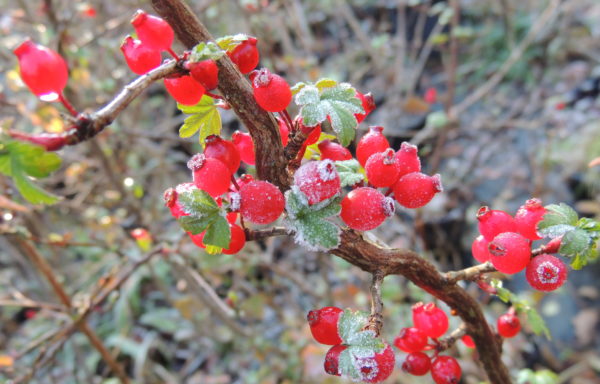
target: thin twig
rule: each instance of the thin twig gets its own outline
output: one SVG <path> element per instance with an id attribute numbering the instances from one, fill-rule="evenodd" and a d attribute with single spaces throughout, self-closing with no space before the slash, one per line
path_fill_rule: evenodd
<path id="1" fill-rule="evenodd" d="M 385 275 L 382 271 L 378 270 L 372 274 L 371 291 L 371 312 L 369 318 L 368 325 L 364 328 L 374 331 L 375 335 L 379 337 L 383 324 L 383 303 L 381 295 L 381 288 Z"/>
<path id="2" fill-rule="evenodd" d="M 449 334 L 441 338 L 437 339 L 436 346 L 436 350 L 439 352 L 446 350 L 450 348 L 460 339 L 467 334 L 466 325 L 462 322 L 459 327 L 458 327 Z"/>
<path id="3" fill-rule="evenodd" d="M 449 284 L 453 284 L 459 281 L 464 280 L 473 281 L 478 279 L 482 274 L 496 271 L 496 269 L 489 261 L 484 263 L 458 271 L 450 271 L 445 274 L 447 280 Z"/>

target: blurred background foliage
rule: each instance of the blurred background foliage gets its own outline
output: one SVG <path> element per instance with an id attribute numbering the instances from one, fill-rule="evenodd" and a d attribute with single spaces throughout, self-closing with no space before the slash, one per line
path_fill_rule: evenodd
<path id="1" fill-rule="evenodd" d="M 600 69 L 600 3 L 595 0 L 459 0 L 454 7 L 443 1 L 409 0 L 238 0 L 226 1 L 200 0 L 188 2 L 215 37 L 243 32 L 258 37 L 262 65 L 286 77 L 290 84 L 327 77 L 350 82 L 361 92 L 373 92 L 378 107 L 359 128 L 361 136 L 370 124 L 383 125 L 394 149 L 405 139 L 418 144 L 425 171 L 442 173 L 445 189 L 429 206 L 416 212 L 403 210 L 374 233 L 390 246 L 415 248 L 446 271 L 473 265 L 469 246 L 476 234 L 475 211 L 484 204 L 513 213 L 527 199 L 535 195 L 548 204 L 562 201 L 575 206 L 581 215 L 600 217 L 600 167 L 587 164 L 600 155 L 600 102 L 596 99 Z M 288 383 L 343 382 L 324 374 L 322 367 L 326 347 L 313 342 L 305 318 L 308 309 L 328 305 L 367 310 L 369 275 L 330 255 L 303 251 L 285 237 L 250 243 L 237 255 L 208 255 L 189 241 L 162 203 L 163 190 L 190 179 L 185 163 L 201 146 L 191 139 L 179 139 L 177 132 L 184 118 L 158 82 L 135 101 L 110 127 L 93 140 L 59 151 L 64 165 L 41 185 L 64 199 L 51 207 L 32 206 L 23 201 L 8 179 L 0 175 L 0 224 L 3 232 L 23 232 L 34 241 L 72 297 L 75 308 L 84 308 L 118 273 L 148 255 L 148 244 L 137 243 L 129 231 L 139 227 L 147 229 L 154 244 L 167 244 L 174 253 L 158 256 L 138 267 L 124 284 L 90 315 L 89 322 L 138 383 Z M 30 132 L 60 132 L 68 127 L 58 106 L 38 101 L 21 83 L 12 49 L 27 37 L 59 51 L 71 66 L 67 94 L 79 110 L 92 111 L 107 103 L 132 78 L 119 49 L 120 41 L 133 30 L 127 22 L 138 7 L 153 12 L 147 1 L 0 0 L 0 127 Z M 81 333 L 65 339 L 44 364 L 39 364 L 39 353 L 48 353 L 45 339 L 71 322 L 42 277 L 11 236 L 0 236 L 0 383 L 31 373 L 31 383 L 113 383 L 109 369 Z M 537 306 L 553 334 L 551 341 L 525 331 L 504 343 L 504 360 L 519 383 L 600 383 L 599 292 L 597 264 L 572 274 L 562 290 L 546 295 L 531 291 L 520 273 L 504 284 Z M 410 324 L 410 305 L 432 298 L 400 277 L 388 277 L 384 283 L 385 320 L 384 335 L 390 343 L 401 328 Z M 473 352 L 460 343 L 450 352 L 461 360 L 465 383 L 479 383 L 485 378 Z M 468 288 L 482 300 L 491 323 L 506 310 L 505 304 L 485 296 L 474 286 Z M 231 111 L 222 111 L 224 137 L 242 128 Z M 396 369 L 389 383 L 427 383 L 431 379 L 410 377 Z M 468 98 L 501 70 L 498 83 L 473 102 Z M 429 88 L 437 91 L 436 101 L 422 98 Z M 450 28 L 455 10 L 459 10 L 459 23 Z M 502 69 L 507 60 L 513 60 L 507 71 Z M 536 24 L 545 13 L 547 22 Z M 458 104 L 460 114 L 450 113 Z"/>

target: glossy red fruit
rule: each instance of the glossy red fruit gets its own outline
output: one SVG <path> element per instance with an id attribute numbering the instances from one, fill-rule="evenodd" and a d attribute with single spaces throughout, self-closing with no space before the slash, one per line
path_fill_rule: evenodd
<path id="1" fill-rule="evenodd" d="M 289 86 L 285 80 L 281 76 L 271 73 L 267 68 L 262 68 L 252 77 L 252 82 L 254 97 L 260 107 L 269 112 L 280 112 L 286 109 L 292 99 L 292 94 Z"/>
<path id="2" fill-rule="evenodd" d="M 539 199 L 533 198 L 534 199 L 527 200 L 525 204 L 519 208 L 514 218 L 517 232 L 521 234 L 525 237 L 531 240 L 538 240 L 543 238 L 537 234 L 537 225 L 543 218 L 547 211 L 546 210 Z"/>
<path id="3" fill-rule="evenodd" d="M 324 363 L 324 369 L 327 374 L 338 376 L 342 376 L 339 370 L 339 360 L 340 354 L 348 347 L 345 345 L 335 345 L 330 348 L 326 355 Z"/>
<path id="4" fill-rule="evenodd" d="M 407 373 L 413 375 L 418 376 L 422 376 L 429 372 L 431 366 L 431 362 L 430 357 L 426 354 L 422 352 L 414 352 L 407 355 L 402 365 L 402 370 Z"/>
<path id="5" fill-rule="evenodd" d="M 388 345 L 380 352 L 371 357 L 357 358 L 356 363 L 360 373 L 361 380 L 367 383 L 378 383 L 387 379 L 393 371 L 395 364 L 395 356 L 392 348 Z"/>
<path id="6" fill-rule="evenodd" d="M 252 181 L 240 188 L 240 212 L 243 218 L 255 224 L 268 224 L 273 222 L 279 218 L 283 212 L 285 204 L 285 198 L 279 189 L 268 181 Z"/>
<path id="7" fill-rule="evenodd" d="M 394 196 L 397 201 L 403 206 L 412 209 L 422 207 L 431 201 L 436 194 L 443 191 L 443 188 L 440 175 L 429 176 L 418 172 L 413 172 L 401 177 L 393 186 Z"/>
<path id="8" fill-rule="evenodd" d="M 157 67 L 161 64 L 162 60 L 160 51 L 151 49 L 146 46 L 139 40 L 135 40 L 131 36 L 127 36 L 121 44 L 120 48 L 126 60 L 128 66 L 135 74 L 142 75 Z"/>
<path id="9" fill-rule="evenodd" d="M 436 384 L 458 384 L 462 375 L 462 371 L 460 366 L 455 358 L 448 356 L 438 356 L 433 362 L 431 366 L 431 374 L 433 379 Z"/>
<path id="10" fill-rule="evenodd" d="M 279 127 L 280 135 L 282 143 L 284 147 L 287 145 L 289 138 L 289 129 L 287 125 L 284 120 L 278 117 L 277 119 Z"/>
<path id="11" fill-rule="evenodd" d="M 422 351 L 427 344 L 428 337 L 423 331 L 418 328 L 414 327 L 408 328 L 403 328 L 395 339 L 394 341 L 394 345 L 401 350 L 409 353 Z"/>
<path id="12" fill-rule="evenodd" d="M 211 90 L 215 89 L 218 85 L 218 68 L 214 60 L 207 59 L 202 61 L 196 62 L 187 62 L 186 67 L 190 72 L 191 77 L 202 85 L 206 90 Z"/>
<path id="13" fill-rule="evenodd" d="M 402 142 L 400 150 L 396 151 L 395 158 L 397 163 L 400 169 L 400 173 L 399 178 L 407 174 L 421 171 L 421 165 L 420 160 L 418 156 L 418 147 L 407 142 Z"/>
<path id="14" fill-rule="evenodd" d="M 513 274 L 522 271 L 529 263 L 531 255 L 531 248 L 530 241 L 518 233 L 510 232 L 506 232 L 498 235 L 488 244 L 488 248 L 490 255 L 490 261 L 498 271 L 508 274 Z"/>
<path id="15" fill-rule="evenodd" d="M 174 37 L 174 33 L 172 28 L 166 21 L 159 17 L 148 14 L 142 10 L 138 10 L 134 15 L 131 21 L 131 23 L 135 30 L 138 38 L 140 40 L 149 48 L 156 50 L 169 50 L 172 44 Z"/>
<path id="16" fill-rule="evenodd" d="M 200 233 L 195 235 L 190 232 L 187 232 L 188 235 L 192 241 L 195 245 L 202 249 L 205 249 L 206 247 L 207 246 L 203 243 L 203 239 L 204 237 L 206 232 L 204 231 Z"/>
<path id="17" fill-rule="evenodd" d="M 388 140 L 383 136 L 382 132 L 384 128 L 381 126 L 372 126 L 369 128 L 369 132 L 360 139 L 357 145 L 356 152 L 356 157 L 360 164 L 364 167 L 367 161 L 370 156 L 376 153 L 385 151 L 386 149 L 390 147 Z"/>
<path id="18" fill-rule="evenodd" d="M 359 124 L 374 110 L 376 106 L 373 97 L 371 93 L 363 94 L 357 91 L 356 96 L 361 100 L 362 106 L 365 112 L 354 115 Z"/>
<path id="19" fill-rule="evenodd" d="M 546 254 L 543 254 L 533 258 L 526 268 L 526 278 L 529 284 L 535 289 L 541 291 L 552 291 L 563 285 L 567 278 L 567 269 L 564 263 L 558 258 L 554 256 Z"/>
<path id="20" fill-rule="evenodd" d="M 187 166 L 193 173 L 193 182 L 198 188 L 205 191 L 213 197 L 217 197 L 227 192 L 230 184 L 231 173 L 226 165 L 219 160 L 212 158 L 208 158 L 203 154 L 196 154 L 188 161 Z"/>
<path id="21" fill-rule="evenodd" d="M 478 225 L 480 233 L 489 241 L 493 240 L 498 234 L 506 232 L 516 232 L 516 225 L 513 218 L 506 212 L 499 210 L 492 210 L 487 206 L 483 206 L 478 210 L 477 215 Z"/>
<path id="22" fill-rule="evenodd" d="M 488 245 L 489 241 L 488 241 L 480 234 L 473 242 L 471 248 L 472 254 L 475 259 L 481 263 L 483 263 L 489 260 L 491 256 L 488 249 Z"/>
<path id="23" fill-rule="evenodd" d="M 521 328 L 520 320 L 518 318 L 514 313 L 510 312 L 502 315 L 498 318 L 497 323 L 498 332 L 502 337 L 507 338 L 511 338 L 517 335 Z"/>
<path id="24" fill-rule="evenodd" d="M 219 136 L 215 135 L 210 135 L 205 140 L 205 148 L 204 153 L 206 157 L 218 159 L 226 165 L 229 169 L 231 174 L 235 174 L 240 166 L 240 155 L 236 146 L 231 142 L 223 139 Z"/>
<path id="25" fill-rule="evenodd" d="M 321 344 L 330 345 L 334 345 L 341 344 L 343 341 L 338 332 L 338 323 L 343 311 L 341 308 L 335 307 L 325 307 L 317 310 L 312 310 L 308 313 L 307 318 L 314 339 Z"/>
<path id="26" fill-rule="evenodd" d="M 448 329 L 449 325 L 448 318 L 444 311 L 439 308 L 433 303 L 424 304 L 421 301 L 412 307 L 412 317 L 414 326 L 422 331 L 427 337 L 436 338 L 441 337 Z"/>
<path id="27" fill-rule="evenodd" d="M 170 210 L 172 215 L 176 218 L 189 215 L 185 210 L 183 206 L 179 201 L 178 196 L 184 193 L 190 192 L 198 188 L 192 183 L 184 183 L 178 185 L 174 188 L 170 188 L 165 191 L 163 197 L 165 204 Z"/>
<path id="28" fill-rule="evenodd" d="M 235 224 L 230 223 L 229 225 L 231 236 L 230 242 L 227 248 L 222 250 L 222 253 L 229 255 L 238 253 L 244 246 L 246 241 L 245 231 L 239 226 Z"/>
<path id="29" fill-rule="evenodd" d="M 294 174 L 294 184 L 307 196 L 309 205 L 313 205 L 336 195 L 341 192 L 341 185 L 340 178 L 334 163 L 330 160 L 324 160 L 320 161 L 310 161 L 301 166 Z"/>
<path id="30" fill-rule="evenodd" d="M 388 187 L 396 183 L 400 176 L 400 168 L 396 162 L 394 150 L 389 148 L 382 152 L 376 153 L 370 156 L 365 165 L 365 170 L 370 184 L 379 188 Z"/>
<path id="31" fill-rule="evenodd" d="M 342 201 L 340 217 L 348 227 L 356 230 L 363 231 L 371 230 L 381 225 L 386 218 L 392 216 L 395 211 L 395 207 L 393 199 L 385 196 L 375 189 L 367 187 L 363 187 L 352 190 Z"/>
<path id="32" fill-rule="evenodd" d="M 232 139 L 233 143 L 236 147 L 240 155 L 242 161 L 249 165 L 255 165 L 255 155 L 253 141 L 251 135 L 247 133 L 239 131 L 235 131 L 232 135 Z"/>
<path id="33" fill-rule="evenodd" d="M 334 161 L 339 161 L 350 160 L 353 158 L 351 152 L 346 148 L 339 144 L 326 139 L 319 143 L 318 147 L 321 154 L 321 159 L 323 160 L 328 159 Z"/>
<path id="34" fill-rule="evenodd" d="M 58 53 L 50 49 L 35 43 L 28 39 L 14 49 L 13 53 L 17 56 L 19 63 L 20 76 L 32 93 L 46 101 L 56 101 L 68 82 L 68 71 L 66 62 Z"/>
<path id="35" fill-rule="evenodd" d="M 239 69 L 242 74 L 246 74 L 252 71 L 258 65 L 259 59 L 259 53 L 257 47 L 257 39 L 253 37 L 248 37 L 248 39 L 242 42 L 238 45 L 230 52 L 228 52 L 228 55 L 233 62 L 237 65 Z"/>
<path id="36" fill-rule="evenodd" d="M 190 76 L 185 74 L 184 76 L 165 78 L 164 81 L 165 86 L 170 95 L 179 103 L 185 105 L 196 105 L 205 93 L 204 87 Z"/>
<path id="37" fill-rule="evenodd" d="M 475 348 L 475 344 L 471 336 L 467 335 L 463 335 L 461 339 L 464 345 L 468 348 Z"/>

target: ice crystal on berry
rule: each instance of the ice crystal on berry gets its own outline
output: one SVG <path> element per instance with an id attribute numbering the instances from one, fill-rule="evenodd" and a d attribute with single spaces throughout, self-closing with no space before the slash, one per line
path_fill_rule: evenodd
<path id="1" fill-rule="evenodd" d="M 560 272 L 559 268 L 552 264 L 551 262 L 545 261 L 539 265 L 536 269 L 540 282 L 547 284 L 553 284 L 557 282 L 559 278 L 559 272 Z"/>
<path id="2" fill-rule="evenodd" d="M 190 170 L 194 171 L 200 169 L 203 165 L 206 159 L 205 155 L 203 154 L 196 154 L 187 162 L 187 166 Z"/>

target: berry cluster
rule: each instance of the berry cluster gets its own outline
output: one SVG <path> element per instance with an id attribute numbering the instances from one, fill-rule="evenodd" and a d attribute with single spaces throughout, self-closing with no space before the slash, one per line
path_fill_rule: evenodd
<path id="1" fill-rule="evenodd" d="M 565 282 L 567 275 L 566 266 L 559 258 L 546 253 L 557 253 L 560 246 L 560 238 L 550 241 L 543 249 L 545 253 L 532 258 L 532 242 L 543 238 L 538 234 L 537 226 L 547 212 L 540 200 L 535 198 L 527 201 L 517 212 L 514 218 L 509 214 L 500 210 L 493 210 L 486 206 L 480 208 L 477 215 L 480 234 L 472 243 L 472 253 L 474 258 L 480 262 L 490 261 L 498 271 L 508 274 L 514 274 L 526 269 L 526 279 L 532 287 L 541 291 L 551 291 L 557 289 Z"/>

